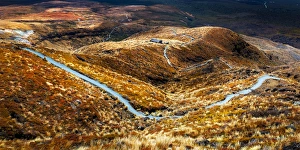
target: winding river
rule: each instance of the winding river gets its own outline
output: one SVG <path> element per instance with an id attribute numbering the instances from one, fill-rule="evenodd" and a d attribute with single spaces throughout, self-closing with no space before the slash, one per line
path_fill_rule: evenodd
<path id="1" fill-rule="evenodd" d="M 123 96 L 110 88 L 106 85 L 101 83 L 98 81 L 91 78 L 72 69 L 63 64 L 62 64 L 43 54 L 32 49 L 28 48 L 21 48 L 24 50 L 34 54 L 44 59 L 53 65 L 66 71 L 90 83 L 100 88 L 117 98 L 127 107 L 128 111 L 137 116 L 145 118 L 156 119 L 158 120 L 164 118 L 170 118 L 177 119 L 175 118 L 180 118 L 183 116 L 171 116 L 159 117 L 150 115 L 146 115 L 142 112 L 138 111 L 135 109 L 133 107 L 129 102 L 128 100 L 122 97 Z M 281 79 L 267 74 L 262 76 L 258 79 L 257 83 L 252 86 L 252 87 L 248 89 L 242 90 L 236 93 L 227 95 L 225 99 L 221 101 L 212 104 L 205 107 L 206 109 L 219 105 L 223 105 L 225 104 L 233 98 L 240 95 L 245 95 L 260 87 L 266 80 L 271 79 L 279 80 Z M 26 40 L 28 39 L 26 38 L 32 34 L 31 30 L 30 32 L 15 32 L 19 35 L 15 37 L 19 37 Z M 172 64 L 169 59 L 167 55 L 167 51 L 168 47 L 167 45 L 164 50 L 164 55 L 169 65 L 172 66 Z M 213 60 L 209 60 L 202 65 L 204 65 Z M 31 45 L 26 42 L 22 41 L 21 41 L 19 42 L 23 42 L 26 44 Z M 175 34 L 178 34 L 175 32 L 174 30 Z"/>
<path id="2" fill-rule="evenodd" d="M 132 106 L 127 99 L 123 98 L 120 94 L 110 88 L 106 85 L 101 83 L 100 82 L 80 73 L 58 62 L 47 56 L 32 49 L 28 48 L 23 48 L 23 50 L 27 51 L 36 55 L 47 61 L 53 65 L 66 71 L 90 83 L 104 90 L 108 93 L 116 97 L 117 98 L 127 107 L 128 111 L 137 116 L 145 118 L 156 119 L 158 120 L 164 118 L 180 118 L 183 116 L 175 116 L 159 117 L 150 115 L 146 115 L 142 112 L 138 111 L 132 107 Z M 232 94 L 227 95 L 225 99 L 221 101 L 212 104 L 205 107 L 206 109 L 219 105 L 223 105 L 225 104 L 233 98 L 237 96 L 242 95 L 248 94 L 254 90 L 260 87 L 266 80 L 271 79 L 280 80 L 280 78 L 274 77 L 267 74 L 262 76 L 258 79 L 258 80 L 256 84 L 254 84 L 251 88 L 239 91 L 238 93 Z"/>
<path id="3" fill-rule="evenodd" d="M 225 104 L 233 98 L 240 95 L 244 95 L 248 94 L 254 90 L 255 90 L 261 86 L 266 80 L 271 79 L 280 80 L 280 78 L 268 75 L 268 74 L 261 76 L 258 80 L 256 84 L 254 84 L 251 88 L 239 91 L 238 93 L 232 94 L 227 95 L 225 99 L 221 101 L 214 103 L 205 107 L 206 108 L 210 108 L 214 106 L 220 105 L 224 105 Z"/>
<path id="4" fill-rule="evenodd" d="M 170 118 L 178 118 L 182 116 L 174 116 L 162 117 L 158 117 L 150 115 L 146 115 L 143 113 L 134 109 L 127 99 L 123 98 L 120 94 L 103 84 L 98 81 L 91 78 L 76 71 L 58 62 L 47 56 L 43 55 L 43 54 L 29 48 L 23 48 L 23 50 L 30 52 L 44 59 L 53 65 L 66 71 L 88 82 L 104 90 L 108 93 L 119 99 L 127 108 L 131 113 L 137 116 L 146 118 L 147 117 L 151 119 L 155 119 Z"/>

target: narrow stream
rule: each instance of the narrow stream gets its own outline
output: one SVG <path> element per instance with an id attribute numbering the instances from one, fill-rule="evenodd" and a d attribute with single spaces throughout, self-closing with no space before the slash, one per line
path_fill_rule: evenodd
<path id="1" fill-rule="evenodd" d="M 162 117 L 158 117 L 150 115 L 146 115 L 143 113 L 133 108 L 129 101 L 124 98 L 118 93 L 105 85 L 96 80 L 95 80 L 72 69 L 58 62 L 47 56 L 43 55 L 43 54 L 29 48 L 23 48 L 23 50 L 25 50 L 34 54 L 42 58 L 43 59 L 47 60 L 47 61 L 55 66 L 60 68 L 82 79 L 104 90 L 108 93 L 118 98 L 127 108 L 131 113 L 137 116 L 146 118 L 147 117 L 151 119 L 156 119 L 158 120 L 164 118 L 179 118 L 182 116 L 174 116 Z"/>
<path id="2" fill-rule="evenodd" d="M 267 74 L 262 76 L 258 79 L 258 80 L 256 84 L 254 84 L 251 88 L 239 91 L 238 93 L 232 94 L 227 95 L 225 99 L 221 101 L 214 103 L 205 107 L 206 109 L 219 105 L 219 106 L 222 105 L 226 104 L 229 101 L 233 98 L 240 95 L 244 95 L 248 94 L 254 90 L 255 90 L 261 86 L 262 86 L 262 85 L 265 81 L 269 79 L 280 80 L 280 78 L 271 76 Z"/>

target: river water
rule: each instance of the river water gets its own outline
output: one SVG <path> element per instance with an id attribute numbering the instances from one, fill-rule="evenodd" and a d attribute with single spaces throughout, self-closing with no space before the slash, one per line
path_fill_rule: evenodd
<path id="1" fill-rule="evenodd" d="M 115 91 L 107 86 L 108 85 L 103 84 L 98 81 L 91 78 L 76 71 L 58 62 L 47 56 L 32 49 L 28 48 L 23 48 L 23 50 L 30 52 L 44 59 L 53 65 L 66 71 L 88 82 L 104 90 L 108 93 L 119 99 L 127 108 L 131 113 L 137 116 L 146 118 L 147 117 L 151 119 L 157 119 L 168 118 L 168 117 L 158 117 L 150 115 L 146 115 L 142 112 L 138 111 L 132 107 L 132 106 L 127 99 L 123 98 L 120 94 Z M 181 116 L 169 116 L 170 119 L 171 118 L 178 118 Z"/>
<path id="2" fill-rule="evenodd" d="M 80 73 L 58 62 L 47 56 L 32 49 L 28 48 L 23 48 L 23 50 L 25 50 L 34 54 L 44 59 L 53 65 L 62 69 L 86 81 L 104 90 L 108 93 L 119 99 L 123 104 L 127 107 L 128 111 L 137 116 L 145 118 L 156 119 L 158 120 L 164 118 L 180 118 L 183 116 L 175 116 L 159 117 L 150 115 L 146 115 L 142 112 L 138 111 L 132 107 L 132 106 L 127 99 L 123 98 L 122 95 L 121 95 L 106 85 L 101 83 L 100 82 Z M 228 102 L 233 98 L 240 95 L 245 95 L 260 87 L 266 80 L 271 79 L 279 80 L 281 79 L 267 74 L 262 76 L 257 80 L 257 82 L 252 87 L 248 89 L 242 90 L 234 94 L 231 94 L 227 95 L 225 99 L 221 101 L 212 104 L 205 107 L 207 109 L 215 106 L 222 105 L 226 104 Z"/>
<path id="3" fill-rule="evenodd" d="M 210 108 L 216 106 L 224 105 L 225 104 L 233 98 L 240 95 L 244 95 L 248 94 L 254 90 L 260 87 L 266 80 L 271 79 L 280 80 L 280 78 L 268 75 L 269 74 L 264 74 L 266 75 L 261 76 L 256 83 L 257 84 L 254 84 L 251 88 L 239 91 L 238 93 L 232 94 L 227 95 L 225 99 L 221 101 L 214 103 L 210 105 L 206 106 L 206 108 Z"/>

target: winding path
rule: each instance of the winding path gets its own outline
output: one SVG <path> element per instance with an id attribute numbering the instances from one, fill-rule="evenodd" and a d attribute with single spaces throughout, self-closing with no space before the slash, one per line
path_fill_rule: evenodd
<path id="1" fill-rule="evenodd" d="M 239 91 L 239 92 L 235 94 L 231 94 L 227 95 L 225 99 L 221 101 L 214 103 L 205 107 L 206 109 L 219 105 L 219 106 L 222 105 L 226 104 L 229 101 L 233 98 L 240 95 L 244 95 L 248 94 L 254 90 L 255 90 L 261 86 L 265 81 L 269 79 L 280 80 L 280 78 L 271 76 L 267 74 L 262 76 L 258 79 L 258 80 L 256 84 L 254 84 L 251 88 Z"/>
<path id="2" fill-rule="evenodd" d="M 220 58 L 219 60 L 223 62 L 225 64 L 231 69 L 234 68 L 222 59 Z"/>
<path id="3" fill-rule="evenodd" d="M 164 56 L 166 59 L 168 63 L 172 68 L 173 66 L 167 55 L 167 51 L 168 47 L 167 45 L 164 49 Z"/>
<path id="4" fill-rule="evenodd" d="M 191 43 L 194 39 L 195 41 L 195 38 L 189 35 L 183 34 L 181 35 L 187 37 L 191 39 L 190 41 Z"/>
<path id="5" fill-rule="evenodd" d="M 195 38 L 191 36 L 184 33 L 182 34 L 177 34 L 177 32 L 173 29 L 171 29 L 173 34 L 176 36 L 179 36 L 177 35 L 187 37 L 191 39 L 190 41 L 191 43 L 194 39 L 195 41 Z M 171 62 L 170 59 L 169 60 L 167 53 L 168 47 L 167 45 L 164 49 L 164 56 L 166 59 L 168 63 L 172 68 L 173 66 Z"/>
<path id="6" fill-rule="evenodd" d="M 213 59 L 210 59 L 204 62 L 204 63 L 192 65 L 193 66 L 189 66 L 182 70 L 185 71 L 189 71 L 195 68 L 203 66 L 208 64 L 208 63 L 213 61 Z"/>
<path id="7" fill-rule="evenodd" d="M 193 36 L 185 34 L 186 33 L 181 34 L 177 34 L 177 33 L 173 28 L 172 31 L 175 36 L 179 36 L 177 35 L 182 36 L 183 36 L 187 37 L 191 39 L 190 42 L 191 42 L 196 39 L 193 37 Z"/>

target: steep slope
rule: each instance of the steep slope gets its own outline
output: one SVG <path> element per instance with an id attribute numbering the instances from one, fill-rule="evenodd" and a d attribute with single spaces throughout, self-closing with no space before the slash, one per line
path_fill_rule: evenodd
<path id="1" fill-rule="evenodd" d="M 165 109 L 170 102 L 166 95 L 163 91 L 156 87 L 148 83 L 141 80 L 135 78 L 129 75 L 119 73 L 109 69 L 105 65 L 93 64 L 86 62 L 87 58 L 93 59 L 93 55 L 86 58 L 75 54 L 66 53 L 64 52 L 51 50 L 43 48 L 40 48 L 39 51 L 49 56 L 73 69 L 78 71 L 91 77 L 107 85 L 119 93 L 123 95 L 124 98 L 129 99 L 132 104 L 135 108 L 150 112 L 157 111 L 155 110 Z"/>
<path id="2" fill-rule="evenodd" d="M 289 45 L 276 42 L 274 42 L 268 39 L 252 37 L 243 35 L 243 39 L 249 43 L 250 43 L 255 46 L 262 51 L 263 51 L 266 53 L 270 54 L 270 59 L 273 59 L 284 64 L 299 61 L 300 59 L 300 49 L 298 49 Z"/>
<path id="3" fill-rule="evenodd" d="M 137 135 L 130 135 L 126 138 L 117 139 L 107 147 L 115 148 L 152 147 L 151 141 L 161 148 L 176 147 L 182 146 L 188 148 L 245 148 L 270 146 L 272 148 L 279 148 L 299 142 L 299 107 L 297 99 L 299 84 L 296 79 L 299 73 L 297 71 L 293 74 L 282 73 L 282 68 L 275 65 L 282 63 L 282 60 L 270 60 L 271 53 L 267 54 L 246 42 L 237 34 L 227 29 L 215 27 L 193 28 L 193 29 L 170 27 L 161 27 L 137 34 L 119 42 L 107 42 L 90 45 L 80 49 L 72 56 L 82 61 L 114 71 L 122 75 L 127 75 L 153 85 L 164 92 L 169 100 L 165 106 L 169 112 L 161 112 L 165 114 L 185 115 L 176 121 L 166 119 L 145 129 Z M 223 99 L 228 95 L 251 87 L 256 81 L 261 76 L 267 72 L 283 78 L 279 81 L 269 79 L 259 88 L 250 92 L 249 94 L 236 96 L 227 104 L 208 109 L 204 107 Z M 149 42 L 153 38 L 163 41 L 161 43 Z M 134 146 L 132 142 L 137 139 L 143 142 Z M 125 144 L 121 146 L 116 145 L 117 141 L 121 141 Z M 299 68 L 297 63 L 294 68 L 286 69 L 286 71 Z"/>
<path id="4" fill-rule="evenodd" d="M 0 24 L 0 94 L 0 149 L 18 148 L 31 149 L 172 149 L 280 149 L 298 147 L 300 142 L 299 103 L 300 87 L 299 83 L 300 71 L 298 59 L 298 50 L 279 43 L 243 36 L 225 28 L 208 26 L 204 27 L 190 28 L 174 26 L 187 26 L 193 23 L 193 15 L 165 5 L 146 6 L 142 5 L 116 6 L 93 2 L 79 1 L 53 1 L 29 6 L 14 6 L 0 7 Z M 158 116 L 160 120 L 135 116 L 115 97 L 48 63 L 44 60 L 23 50 L 25 46 L 48 56 L 74 70 L 106 85 L 126 99 L 135 109 L 148 115 Z M 266 76 L 271 77 L 258 84 L 259 80 Z"/>
<path id="5" fill-rule="evenodd" d="M 186 40 L 162 38 L 163 44 L 147 41 L 148 37 L 143 40 L 133 39 L 142 35 L 137 35 L 120 42 L 106 42 L 85 47 L 76 53 L 67 53 L 41 47 L 37 50 L 63 63 L 108 85 L 129 99 L 136 108 L 151 112 L 157 115 L 182 115 L 183 117 L 175 120 L 167 118 L 153 124 L 154 120 L 133 118 L 124 107 L 119 108 L 118 101 L 70 75 L 46 63 L 39 58 L 20 50 L 13 50 L 11 45 L 2 45 L 2 53 L 7 54 L 2 56 L 1 78 L 13 84 L 18 84 L 13 86 L 2 83 L 4 96 L 1 100 L 7 103 L 1 103 L 2 117 L 4 121 L 1 125 L 5 132 L 1 133 L 2 137 L 2 147 L 21 145 L 30 148 L 56 148 L 60 147 L 77 148 L 87 145 L 97 149 L 123 149 L 137 147 L 145 147 L 150 148 L 159 147 L 163 149 L 170 147 L 175 148 L 181 147 L 190 148 L 243 148 L 260 147 L 279 148 L 299 142 L 299 108 L 298 99 L 300 85 L 297 81 L 299 74 L 299 63 L 289 67 L 279 66 L 261 67 L 265 70 L 260 70 L 257 66 L 262 62 L 268 64 L 266 55 L 257 49 L 249 46 L 238 48 L 229 42 L 235 43 L 236 39 L 229 40 L 233 33 L 229 30 L 229 37 L 223 34 L 214 38 L 207 37 L 208 32 L 203 35 L 203 39 L 208 39 L 213 43 L 199 50 L 189 45 L 195 44 L 197 40 Z M 242 94 L 235 97 L 228 103 L 223 106 L 216 106 L 208 109 L 204 107 L 223 99 L 229 94 L 249 88 L 266 72 L 279 76 L 281 80 L 267 80 L 262 86 L 246 95 Z M 170 76 L 167 81 L 161 82 L 147 77 L 147 73 L 158 76 L 161 71 Z M 167 47 L 175 47 L 169 50 L 185 51 L 182 55 L 169 55 L 168 49 L 166 58 L 164 52 Z M 137 70 L 133 64 L 148 66 L 148 70 Z M 208 29 L 217 31 L 226 29 L 209 27 Z M 24 87 L 25 93 L 14 91 Z M 145 49 L 145 54 L 138 51 L 141 47 Z M 183 58 L 192 57 L 198 55 L 191 61 Z M 202 51 L 211 52 L 207 54 L 198 53 Z M 167 58 L 171 60 L 172 66 L 168 63 Z M 246 44 L 241 39 L 238 43 Z M 292 69 L 294 74 L 288 74 Z M 141 142 L 133 144 L 136 140 Z M 248 51 L 247 55 L 241 55 Z M 18 71 L 12 73 L 13 69 Z M 135 52 L 132 57 L 131 52 Z"/>
<path id="6" fill-rule="evenodd" d="M 268 59 L 269 57 L 262 51 L 245 42 L 239 35 L 227 29 L 216 27 L 184 28 L 173 27 L 160 27 L 149 31 L 140 33 L 119 42 L 104 42 L 83 47 L 71 55 L 64 53 L 42 48 L 45 53 L 68 65 L 73 68 L 91 76 L 108 85 L 129 99 L 134 106 L 150 112 L 157 110 L 162 110 L 162 113 L 180 114 L 184 114 L 199 107 L 203 107 L 210 104 L 225 98 L 226 94 L 250 87 L 263 72 L 258 70 L 258 66 L 271 65 L 278 63 Z M 151 42 L 152 37 L 162 40 L 162 43 Z"/>
<path id="7" fill-rule="evenodd" d="M 0 96 L 0 116 L 1 120 L 0 125 L 0 137 L 1 143 L 0 148 L 4 148 L 13 147 L 21 144 L 23 148 L 35 147 L 36 148 L 56 148 L 61 147 L 70 148 L 79 143 L 88 143 L 95 139 L 106 139 L 110 137 L 122 136 L 135 129 L 135 125 L 128 121 L 133 117 L 120 102 L 102 91 L 63 71 L 47 63 L 41 59 L 29 53 L 17 48 L 11 48 L 13 45 L 1 43 L 1 56 L 0 63 L 1 67 L 0 74 L 1 81 Z M 40 146 L 41 141 L 44 145 Z M 70 144 L 64 145 L 66 143 Z"/>

